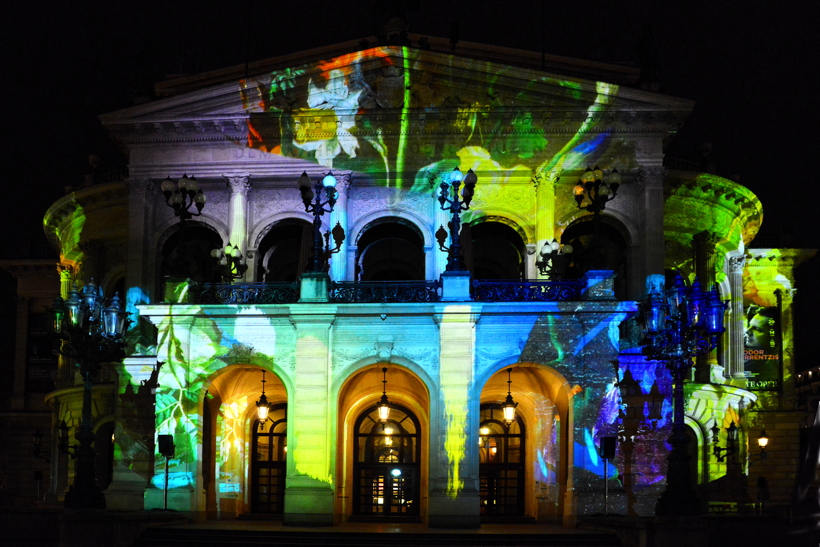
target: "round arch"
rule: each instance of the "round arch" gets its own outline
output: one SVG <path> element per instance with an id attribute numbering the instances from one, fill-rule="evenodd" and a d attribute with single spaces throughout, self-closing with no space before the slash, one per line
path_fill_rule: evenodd
<path id="1" fill-rule="evenodd" d="M 521 462 L 520 473 L 514 486 L 518 491 L 520 507 L 512 507 L 508 499 L 507 514 L 527 515 L 542 520 L 562 521 L 565 512 L 573 510 L 564 504 L 570 465 L 573 459 L 573 440 L 572 425 L 574 418 L 571 404 L 572 390 L 565 377 L 552 367 L 532 362 L 498 363 L 477 377 L 474 387 L 477 396 L 473 399 L 480 405 L 482 419 L 491 419 L 492 407 L 497 408 L 495 415 L 500 414 L 500 407 L 506 398 L 509 388 L 514 401 L 518 403 L 516 411 L 524 435 L 520 441 L 524 448 Z M 496 499 L 490 490 L 496 482 L 491 469 L 484 465 L 480 471 L 482 486 L 482 496 Z M 509 368 L 511 384 L 507 384 Z M 506 488 L 512 488 L 510 484 L 501 484 Z"/>
<path id="2" fill-rule="evenodd" d="M 387 362 L 371 358 L 372 363 L 359 362 L 347 369 L 348 375 L 342 376 L 333 391 L 337 396 L 338 421 L 337 426 L 336 460 L 337 464 L 336 473 L 337 479 L 344 491 L 350 494 L 336 499 L 337 514 L 348 515 L 354 513 L 352 492 L 360 479 L 355 475 L 354 438 L 357 421 L 377 404 L 382 394 L 383 368 L 387 367 L 386 380 L 386 393 L 391 405 L 402 408 L 413 415 L 418 422 L 420 449 L 419 466 L 417 479 L 420 486 L 417 514 L 422 515 L 426 512 L 426 499 L 429 452 L 430 409 L 431 403 L 427 382 L 409 367 L 393 362 Z"/>
<path id="3" fill-rule="evenodd" d="M 201 437 L 202 445 L 200 470 L 206 495 L 204 509 L 208 514 L 225 518 L 232 518 L 251 510 L 251 454 L 246 452 L 246 447 L 251 447 L 252 433 L 258 424 L 256 403 L 260 397 L 264 370 L 266 398 L 271 406 L 284 405 L 288 403 L 289 381 L 268 368 L 250 364 L 231 364 L 220 368 L 207 376 L 200 394 L 199 406 L 202 423 Z"/>

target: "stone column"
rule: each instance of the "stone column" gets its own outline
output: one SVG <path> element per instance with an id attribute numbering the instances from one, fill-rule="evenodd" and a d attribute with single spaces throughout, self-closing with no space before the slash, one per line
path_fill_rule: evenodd
<path id="1" fill-rule="evenodd" d="M 335 281 L 340 281 L 348 279 L 347 274 L 348 269 L 347 262 L 349 258 L 347 250 L 350 242 L 350 238 L 355 236 L 349 232 L 348 211 L 348 203 L 351 181 L 351 177 L 350 173 L 341 173 L 335 175 L 337 179 L 337 184 L 336 188 L 338 192 L 337 199 L 334 210 L 329 216 L 328 225 L 324 228 L 329 231 L 333 229 L 338 221 L 345 232 L 345 240 L 341 246 L 339 252 L 331 255 L 330 262 L 330 278 Z M 330 244 L 334 245 L 333 241 L 331 236 Z"/>
<path id="2" fill-rule="evenodd" d="M 248 193 L 252 186 L 249 173 L 244 175 L 223 175 L 227 186 L 231 192 L 229 200 L 228 223 L 228 240 L 225 245 L 230 244 L 237 245 L 244 255 L 247 251 L 248 244 L 247 239 L 248 199 Z M 253 278 L 253 273 L 249 268 L 244 277 L 241 281 Z"/>
<path id="3" fill-rule="evenodd" d="M 664 274 L 664 192 L 663 188 L 666 171 L 661 165 L 642 167 L 638 174 L 638 184 L 643 198 L 639 202 L 639 207 L 643 210 L 644 218 L 643 226 L 644 246 L 642 254 L 644 261 L 641 265 L 643 272 L 636 272 L 637 278 L 642 279 L 651 274 Z"/>
<path id="4" fill-rule="evenodd" d="M 478 316 L 472 304 L 452 304 L 441 307 L 435 318 L 439 324 L 440 350 L 440 361 L 439 378 L 441 405 L 437 415 L 431 415 L 428 503 L 428 523 L 429 527 L 452 528 L 478 528 L 480 524 L 480 514 L 477 440 L 478 416 L 469 410 L 478 408 L 477 401 L 471 401 L 470 394 L 473 381 L 475 358 L 475 326 Z"/>
<path id="5" fill-rule="evenodd" d="M 704 291 L 710 290 L 715 284 L 715 255 L 716 245 L 720 242 L 720 237 L 708 231 L 702 231 L 693 236 L 694 259 L 696 275 Z M 712 383 L 721 384 L 725 383 L 724 372 L 724 367 L 719 365 L 717 357 L 717 349 L 697 357 L 695 369 L 695 380 L 700 383 Z"/>
<path id="6" fill-rule="evenodd" d="M 560 173 L 557 169 L 553 169 L 548 172 L 538 173 L 533 177 L 533 183 L 535 187 L 536 197 L 535 237 L 534 250 L 527 246 L 526 267 L 527 276 L 531 279 L 545 279 L 546 277 L 538 273 L 535 263 L 539 257 L 539 253 L 545 242 L 550 241 L 555 238 L 555 192 Z M 571 192 L 568 187 L 566 198 L 571 199 Z"/>
<path id="7" fill-rule="evenodd" d="M 288 435 L 287 484 L 285 495 L 284 524 L 290 526 L 313 526 L 332 525 L 334 520 L 335 446 L 336 409 L 332 389 L 331 333 L 337 306 L 316 304 L 310 307 L 311 315 L 299 315 L 295 313 L 290 317 L 297 334 L 295 357 L 294 385 L 288 401 Z"/>
<path id="8" fill-rule="evenodd" d="M 726 375 L 736 382 L 745 381 L 744 366 L 744 331 L 743 286 L 743 273 L 746 256 L 742 255 L 729 256 L 725 263 L 730 289 L 730 299 L 728 321 L 726 325 L 729 350 L 726 366 Z"/>

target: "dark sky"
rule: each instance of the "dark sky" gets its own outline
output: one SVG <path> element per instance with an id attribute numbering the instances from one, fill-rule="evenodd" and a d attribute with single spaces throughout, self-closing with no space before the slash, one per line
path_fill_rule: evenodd
<path id="1" fill-rule="evenodd" d="M 637 65 L 639 39 L 648 24 L 654 36 L 660 65 L 660 92 L 697 101 L 694 113 L 667 151 L 674 156 L 692 156 L 700 143 L 712 142 L 719 175 L 736 177 L 763 201 L 765 216 L 758 246 L 820 247 L 820 216 L 812 209 L 820 205 L 816 155 L 820 122 L 818 61 L 814 52 L 818 14 L 815 2 L 792 2 L 776 8 L 774 3 L 695 0 L 685 2 L 580 0 L 528 1 L 414 1 L 408 15 L 411 32 L 449 38 L 453 22 L 459 23 L 459 39 L 539 51 L 573 57 Z M 0 53 L 4 87 L 2 95 L 5 217 L 0 244 L 0 258 L 27 257 L 43 243 L 41 220 L 44 212 L 66 187 L 81 182 L 89 152 L 98 153 L 106 162 L 116 162 L 119 154 L 106 138 L 95 116 L 132 105 L 133 95 L 147 92 L 166 75 L 213 69 L 373 35 L 379 9 L 373 0 L 289 2 L 254 0 L 221 2 L 107 0 L 80 2 L 20 2 L 5 10 Z M 818 269 L 815 265 L 806 278 L 817 287 Z M 810 288 L 804 297 L 817 299 L 817 288 Z"/>
<path id="2" fill-rule="evenodd" d="M 581 58 L 637 65 L 637 44 L 646 24 L 652 29 L 660 62 L 661 92 L 698 101 L 694 113 L 670 147 L 670 154 L 690 156 L 703 141 L 712 143 L 719 174 L 735 177 L 755 192 L 764 204 L 765 217 L 761 238 L 779 237 L 780 246 L 808 247 L 820 245 L 820 229 L 810 213 L 793 204 L 820 204 L 816 175 L 808 173 L 816 163 L 819 81 L 816 56 L 812 55 L 818 13 L 809 12 L 810 2 L 793 3 L 788 12 L 750 2 L 564 1 L 445 1 L 417 0 L 407 15 L 412 32 L 449 38 L 452 22 L 458 22 L 460 39 L 540 51 Z M 118 159 L 95 116 L 131 105 L 135 92 L 143 93 L 168 74 L 212 69 L 372 35 L 378 15 L 377 2 L 279 2 L 256 0 L 231 2 L 143 1 L 118 0 L 114 2 L 28 3 L 6 22 L 2 52 L 6 125 L 3 141 L 9 220 L 24 230 L 4 231 L 0 257 L 21 256 L 29 239 L 38 240 L 42 213 L 65 186 L 80 182 L 90 151 L 110 162 Z"/>

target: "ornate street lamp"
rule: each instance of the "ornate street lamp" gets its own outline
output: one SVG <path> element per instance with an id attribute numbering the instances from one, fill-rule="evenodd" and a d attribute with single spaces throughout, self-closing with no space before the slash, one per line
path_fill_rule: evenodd
<path id="1" fill-rule="evenodd" d="M 266 371 L 263 369 L 262 386 L 262 390 L 260 398 L 256 403 L 257 409 L 257 417 L 259 422 L 260 432 L 263 428 L 264 424 L 267 420 L 270 409 L 270 405 L 265 394 L 265 385 L 266 381 L 265 377 Z"/>
<path id="2" fill-rule="evenodd" d="M 173 181 L 170 177 L 166 178 L 161 184 L 161 189 L 165 198 L 167 205 L 173 208 L 175 215 L 182 221 L 188 220 L 195 216 L 200 216 L 207 199 L 200 187 L 194 176 L 188 178 L 186 173 L 182 178 L 177 181 Z M 191 211 L 192 206 L 196 207 L 196 212 Z"/>
<path id="3" fill-rule="evenodd" d="M 716 423 L 711 429 L 713 436 L 713 453 L 718 462 L 724 462 L 727 457 L 732 455 L 736 452 L 738 436 L 738 429 L 733 420 L 727 430 L 727 442 L 726 447 L 719 446 L 719 438 L 720 428 Z"/>
<path id="4" fill-rule="evenodd" d="M 217 267 L 224 282 L 229 283 L 234 281 L 242 277 L 247 269 L 247 261 L 238 246 L 229 244 L 224 249 L 216 248 L 211 251 L 211 257 L 215 259 L 217 263 Z"/>
<path id="5" fill-rule="evenodd" d="M 103 363 L 122 361 L 125 356 L 125 345 L 124 335 L 130 322 L 127 317 L 128 313 L 123 310 L 119 296 L 115 295 L 105 307 L 102 289 L 97 287 L 92 280 L 80 292 L 74 287 L 65 301 L 59 295 L 50 311 L 54 320 L 54 333 L 57 344 L 56 352 L 75 361 L 83 379 L 83 399 L 81 421 L 75 437 L 79 444 L 69 447 L 67 439 L 68 427 L 62 422 L 60 444 L 62 449 L 71 454 L 76 461 L 74 481 L 66 494 L 64 507 L 74 509 L 105 509 L 105 497 L 96 480 L 95 460 L 97 455 L 93 447 L 96 437 L 92 425 L 92 379 L 100 370 Z"/>
<path id="6" fill-rule="evenodd" d="M 600 214 L 604 210 L 607 203 L 616 197 L 621 181 L 621 176 L 617 169 L 613 169 L 611 173 L 605 177 L 602 170 L 597 165 L 593 168 L 588 167 L 574 188 L 574 194 L 577 205 L 579 209 L 586 210 L 596 215 Z"/>
<path id="7" fill-rule="evenodd" d="M 508 376 L 508 393 L 504 403 L 501 406 L 503 415 L 503 419 L 507 426 L 510 426 L 515 420 L 516 407 L 519 405 L 513 399 L 511 395 L 511 374 L 512 368 L 507 368 Z"/>
<path id="8" fill-rule="evenodd" d="M 549 242 L 545 242 L 539 254 L 540 258 L 536 260 L 536 265 L 542 275 L 547 275 L 550 280 L 559 280 L 563 278 L 565 274 L 570 261 L 570 256 L 574 250 L 571 244 L 561 245 L 556 239 Z"/>
<path id="9" fill-rule="evenodd" d="M 333 212 L 338 195 L 336 188 L 337 178 L 330 172 L 314 184 L 304 171 L 297 181 L 306 212 L 314 214 L 313 226 L 313 258 L 307 269 L 308 272 L 319 273 L 327 270 L 328 262 L 331 254 L 338 252 L 345 236 L 343 228 L 338 222 L 331 232 L 337 247 L 330 249 L 329 245 L 329 237 L 326 233 L 323 239 L 321 231 L 321 218 L 323 214 Z M 326 200 L 322 201 L 322 190 Z"/>
<path id="10" fill-rule="evenodd" d="M 383 393 L 377 405 L 377 413 L 383 429 L 384 429 L 389 418 L 390 410 L 390 404 L 386 395 L 386 377 L 387 367 L 382 367 L 383 377 Z"/>
<path id="11" fill-rule="evenodd" d="M 474 194 L 477 177 L 471 168 L 464 177 L 459 169 L 455 168 L 449 175 L 443 176 L 438 189 L 437 196 L 441 209 L 452 213 L 452 218 L 448 225 L 450 233 L 450 247 L 445 247 L 446 231 L 442 225 L 436 234 L 440 249 L 448 253 L 448 260 L 445 270 L 449 272 L 461 272 L 466 269 L 461 256 L 460 225 L 460 212 L 468 209 Z"/>
<path id="12" fill-rule="evenodd" d="M 613 169 L 610 174 L 605 176 L 602 170 L 597 165 L 593 168 L 588 167 L 574 188 L 574 198 L 579 209 L 588 211 L 593 214 L 593 237 L 586 249 L 576 249 L 581 256 L 575 263 L 581 263 L 583 270 L 605 267 L 602 263 L 604 253 L 600 239 L 601 214 L 604 210 L 607 203 L 616 197 L 621 181 L 621 176 L 617 169 Z"/>
<path id="13" fill-rule="evenodd" d="M 727 303 L 722 301 L 716 287 L 704 294 L 697 279 L 690 288 L 686 286 L 679 274 L 672 287 L 663 293 L 651 291 L 639 306 L 639 318 L 644 330 L 644 338 L 641 342 L 642 352 L 648 359 L 665 362 L 673 376 L 673 427 L 669 442 L 672 447 L 668 460 L 666 489 L 662 494 L 656 506 L 656 515 L 694 515 L 700 512 L 699 502 L 690 480 L 690 465 L 687 445 L 690 441 L 684 423 L 684 379 L 693 362 L 694 357 L 708 353 L 716 347 L 720 334 L 724 333 L 723 320 Z"/>

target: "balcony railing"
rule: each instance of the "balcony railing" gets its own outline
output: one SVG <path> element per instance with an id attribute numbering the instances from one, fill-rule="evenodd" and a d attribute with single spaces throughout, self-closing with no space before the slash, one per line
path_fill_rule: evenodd
<path id="1" fill-rule="evenodd" d="M 189 280 L 166 278 L 165 302 L 229 305 L 287 304 L 300 302 L 300 282 L 286 283 L 196 283 Z M 520 280 L 498 281 L 471 280 L 469 298 L 475 301 L 492 302 L 523 302 L 572 301 L 584 299 L 601 299 L 591 293 L 582 293 L 583 288 L 588 288 L 588 279 L 573 281 Z M 327 290 L 327 301 L 335 303 L 414 303 L 437 302 L 442 300 L 442 281 L 434 281 L 331 282 L 324 286 Z M 613 299 L 605 295 L 602 299 Z"/>
<path id="2" fill-rule="evenodd" d="M 472 280 L 471 284 L 473 300 L 491 302 L 542 301 L 571 301 L 580 299 L 582 284 L 578 281 L 544 281 L 530 280 L 492 281 Z"/>
<path id="3" fill-rule="evenodd" d="M 278 304 L 293 303 L 299 301 L 299 282 L 291 283 L 246 283 L 242 284 L 220 283 L 212 283 L 192 284 L 191 289 L 194 302 L 201 304 Z"/>
<path id="4" fill-rule="evenodd" d="M 440 300 L 441 281 L 382 281 L 380 282 L 331 282 L 329 297 L 330 302 L 345 303 L 398 303 L 421 302 L 435 302 Z"/>

